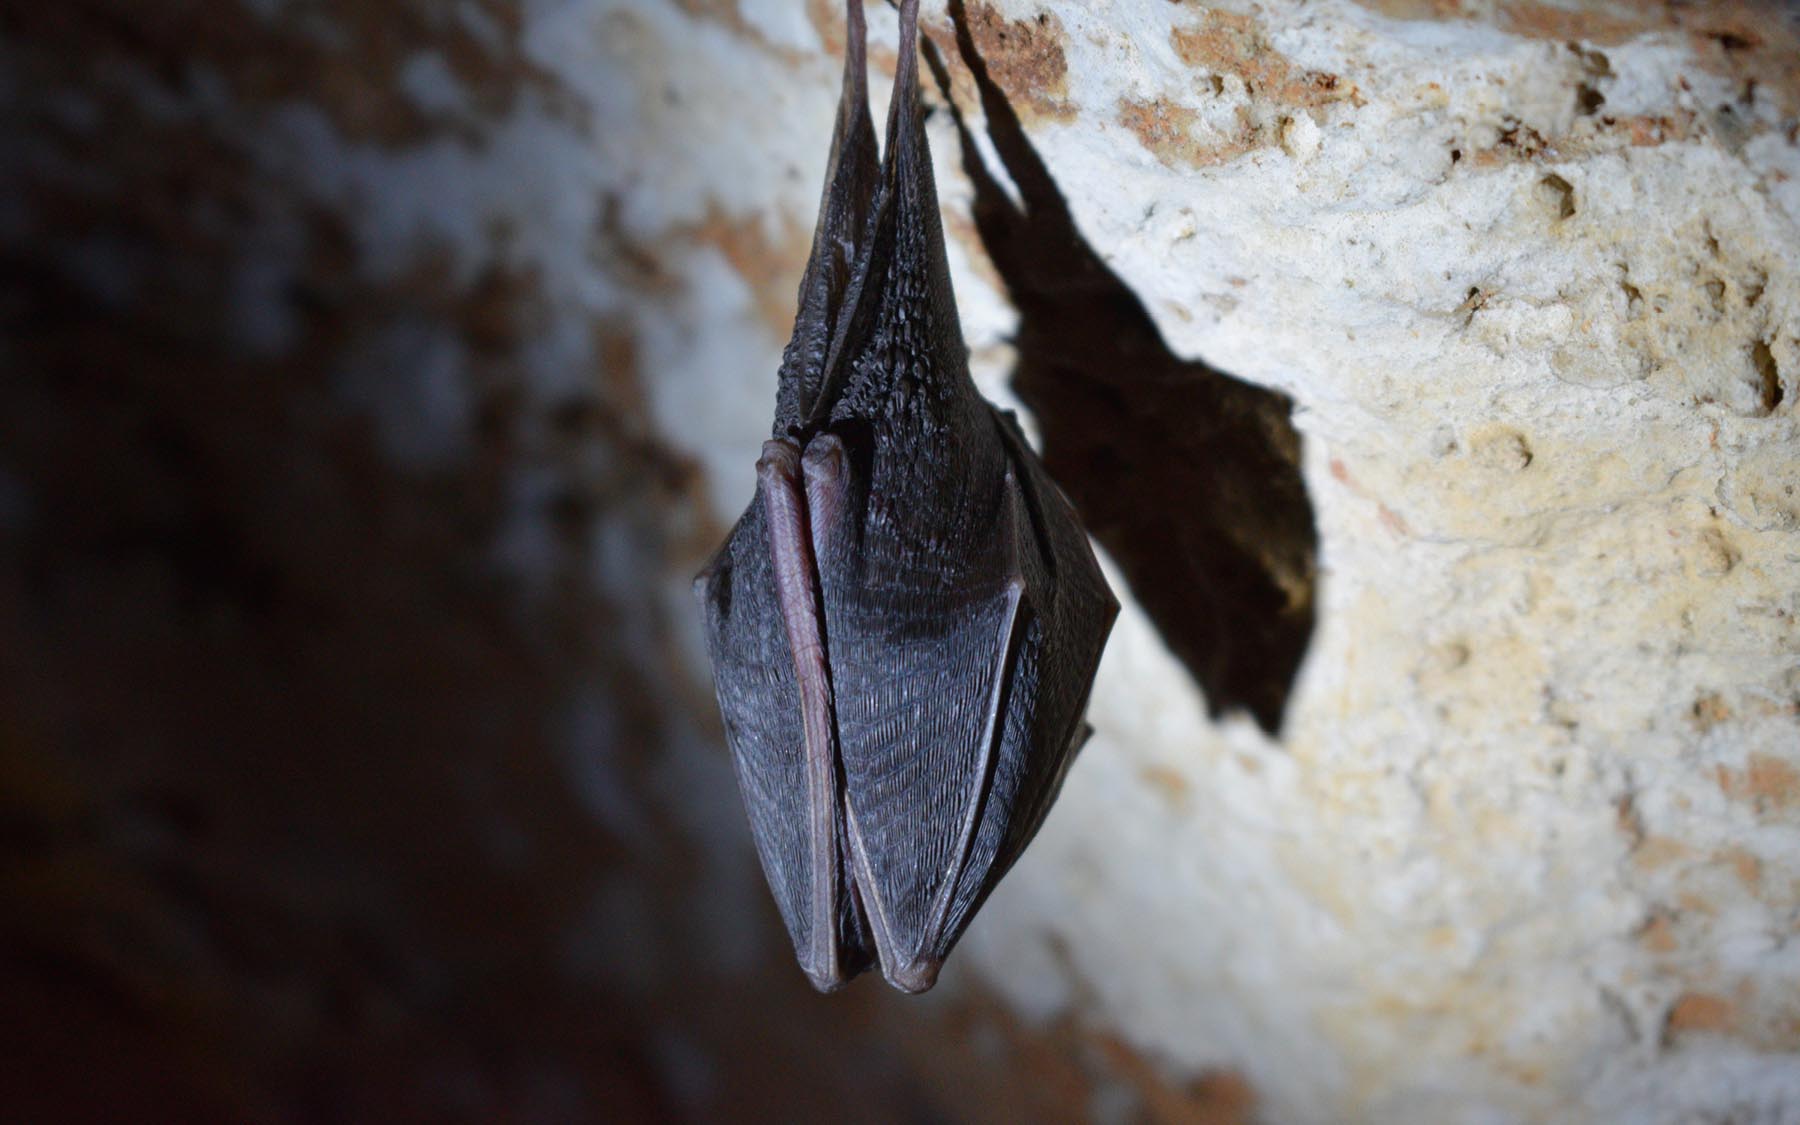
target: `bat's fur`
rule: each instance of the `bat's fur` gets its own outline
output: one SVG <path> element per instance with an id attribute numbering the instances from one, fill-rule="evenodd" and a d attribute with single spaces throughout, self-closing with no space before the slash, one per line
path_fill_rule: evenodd
<path id="1" fill-rule="evenodd" d="M 901 3 L 901 54 L 882 161 L 868 112 L 862 0 L 850 0 L 846 69 L 827 180 L 792 341 L 783 357 L 773 433 L 758 464 L 758 493 L 698 583 L 722 715 L 760 859 L 803 968 L 818 989 L 832 991 L 876 962 L 890 983 L 910 993 L 927 989 L 976 910 L 1036 832 L 1086 731 L 1081 717 L 1116 606 L 1074 513 L 1008 416 L 994 409 L 972 385 L 952 294 L 918 91 L 917 0 Z"/>

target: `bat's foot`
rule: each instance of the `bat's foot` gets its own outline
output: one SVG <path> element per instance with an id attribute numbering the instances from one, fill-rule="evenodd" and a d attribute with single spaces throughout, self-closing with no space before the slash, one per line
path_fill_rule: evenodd
<path id="1" fill-rule="evenodd" d="M 937 980 L 942 966 L 942 961 L 922 958 L 907 965 L 883 970 L 889 983 L 904 992 L 911 994 L 923 993 L 933 987 Z"/>

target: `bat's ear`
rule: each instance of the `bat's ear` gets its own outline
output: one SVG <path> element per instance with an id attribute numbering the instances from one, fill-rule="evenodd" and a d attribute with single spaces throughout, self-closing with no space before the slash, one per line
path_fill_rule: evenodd
<path id="1" fill-rule="evenodd" d="M 847 292 L 872 227 L 871 218 L 880 177 L 875 135 L 868 107 L 865 21 L 862 0 L 846 0 L 847 24 L 844 73 L 825 183 L 809 259 L 801 284 L 794 334 L 783 360 L 776 423 L 777 434 L 815 412 L 822 392 L 827 354 L 845 307 Z"/>

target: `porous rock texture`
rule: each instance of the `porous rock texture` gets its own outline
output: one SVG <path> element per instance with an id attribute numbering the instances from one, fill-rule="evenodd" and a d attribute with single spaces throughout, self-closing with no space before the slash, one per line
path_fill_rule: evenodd
<path id="1" fill-rule="evenodd" d="M 1097 538 L 1125 606 L 1094 692 L 1090 741 L 1045 827 L 927 997 L 807 994 L 757 872 L 710 697 L 688 582 L 749 496 L 824 170 L 845 26 L 828 0 L 464 0 L 459 4 L 191 0 L 22 7 L 1 22 L 0 237 L 8 264 L 0 466 L 8 991 L 38 1017 L 5 1039 L 35 1065 L 11 1104 L 239 1115 L 686 1116 L 1335 1122 L 1800 1120 L 1800 26 L 1784 5 L 1439 0 L 927 2 L 932 142 L 971 365 L 990 398 L 1017 407 Z M 892 13 L 870 5 L 878 114 L 895 57 Z"/>
<path id="2" fill-rule="evenodd" d="M 1080 411 L 1041 376 L 1012 384 L 1044 417 L 1048 455 L 1110 549 L 1154 556 L 1243 487 L 1316 521 L 1317 543 L 1262 540 L 1288 600 L 1267 613 L 1317 622 L 1278 725 L 1200 695 L 1167 648 L 1215 648 L 1169 614 L 1125 612 L 1095 694 L 1095 737 L 1035 850 L 994 901 L 963 956 L 1016 1006 L 1041 1018 L 1072 1008 L 1183 1071 L 1225 1067 L 1244 1076 L 1273 1121 L 1800 1118 L 1800 968 L 1793 943 L 1800 891 L 1800 599 L 1800 179 L 1795 22 L 1773 9 L 1503 5 L 1469 20 L 1449 6 L 1015 2 L 969 7 L 960 49 L 945 17 L 930 22 L 979 156 L 1034 212 L 1057 206 L 1020 166 L 1033 148 L 1095 259 L 1142 303 L 1169 352 L 1292 398 L 1303 490 L 1173 465 L 1242 457 L 1211 415 Z M 1017 251 L 956 220 L 983 211 L 947 113 L 933 131 L 970 344 L 996 398 L 1006 398 L 1015 355 L 1083 314 L 1042 298 L 1062 277 L 1016 275 Z M 723 512 L 743 502 L 756 430 L 702 400 L 742 381 L 694 341 L 651 371 L 667 434 L 704 463 Z M 1086 327 L 1094 378 L 1130 399 L 1151 367 L 1105 319 Z M 1210 579 L 1204 560 L 1126 569 L 1140 603 L 1213 597 L 1157 587 Z M 1005 140 L 965 54 L 973 54 L 1024 130 Z M 825 66 L 811 131 L 781 115 L 783 139 L 823 135 L 832 73 Z M 803 231 L 816 177 L 805 174 L 776 212 Z M 632 24 L 679 44 L 691 34 L 673 13 L 639 14 Z M 804 39 L 804 30 L 743 7 L 752 37 Z M 1109 539 L 1125 489 L 1156 516 Z M 1142 441 L 1161 442 L 1162 457 L 1093 485 Z M 1085 457 L 1059 456 L 1059 429 L 1086 439 Z M 710 182 L 715 198 L 743 190 L 742 173 Z M 718 204 L 769 219 L 770 199 Z M 711 255 L 702 248 L 687 266 L 700 289 Z"/>

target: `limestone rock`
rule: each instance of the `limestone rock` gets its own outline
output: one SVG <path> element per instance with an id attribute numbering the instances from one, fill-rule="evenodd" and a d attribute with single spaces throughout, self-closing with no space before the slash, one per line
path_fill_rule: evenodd
<path id="1" fill-rule="evenodd" d="M 1800 32 L 1787 5 L 1439 0 L 1169 0 L 927 2 L 934 155 L 957 294 L 978 383 L 1024 419 L 1097 537 L 1125 606 L 1094 693 L 1091 740 L 1045 827 L 927 997 L 807 994 L 761 887 L 710 697 L 688 583 L 749 495 L 820 190 L 844 28 L 828 0 L 107 2 L 19 8 L 0 43 L 0 246 L 10 270 L 0 323 L 0 763 L 7 781 L 0 975 L 20 1002 L 27 1116 L 795 1119 L 864 1107 L 872 1117 L 1320 1122 L 1794 1120 L 1800 1091 Z M 892 15 L 871 3 L 878 115 L 894 59 Z"/>
<path id="2" fill-rule="evenodd" d="M 1242 1073 L 1273 1120 L 1678 1120 L 1706 1112 L 1775 1120 L 1800 1104 L 1793 919 L 1800 902 L 1800 539 L 1800 184 L 1794 20 L 1764 9 L 1506 5 L 1478 20 L 1433 5 L 1116 3 L 1092 7 L 1005 0 L 968 6 L 969 37 L 1097 261 L 1140 300 L 1172 355 L 1292 398 L 1305 495 L 1268 494 L 1317 523 L 1317 567 L 1270 565 L 1316 622 L 1277 726 L 1196 689 L 1194 623 L 1126 610 L 1096 690 L 1091 744 L 1037 845 L 993 901 L 962 956 L 1024 1012 L 1076 1012 L 1185 1073 Z M 803 26 L 744 4 L 733 67 L 712 55 L 727 24 L 642 5 L 612 18 L 689 66 L 636 74 L 640 100 L 665 82 L 681 120 L 620 111 L 636 163 L 652 160 L 669 132 L 703 136 L 677 184 L 646 176 L 625 191 L 643 242 L 725 219 L 801 254 L 833 89 L 834 18 Z M 732 249 L 703 236 L 676 258 L 678 311 L 650 368 L 665 434 L 704 463 L 721 513 L 741 504 L 786 319 L 757 273 L 726 273 Z M 997 398 L 1036 325 L 1017 278 L 979 235 L 981 203 L 947 112 L 932 133 L 977 375 Z M 1113 522 L 1121 488 L 1152 500 L 1172 537 L 1218 500 L 1151 475 L 1085 488 L 1104 466 L 1065 457 L 1059 468 L 1092 522 Z M 985 173 L 1019 196 L 946 14 L 927 14 Z M 1139 441 L 1128 417 L 1049 420 L 1097 452 Z M 1181 577 L 1177 566 L 1119 575 L 1147 607 Z M 1180 451 L 1203 466 L 1238 455 L 1216 434 Z M 762 66 L 788 49 L 805 60 L 775 79 Z M 1109 548 L 1150 549 L 1129 527 Z M 1174 419 L 1212 435 L 1216 416 Z"/>

